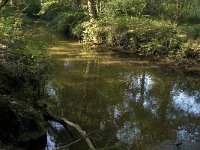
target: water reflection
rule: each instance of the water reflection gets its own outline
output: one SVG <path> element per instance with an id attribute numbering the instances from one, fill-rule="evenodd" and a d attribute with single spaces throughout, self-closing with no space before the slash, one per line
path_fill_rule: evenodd
<path id="1" fill-rule="evenodd" d="M 63 129 L 64 131 L 64 127 L 60 124 L 55 122 L 51 122 L 50 124 L 51 130 L 49 128 L 49 131 L 47 133 L 47 143 L 46 150 L 49 150 L 56 149 L 57 145 L 56 146 L 57 142 L 56 137 L 55 138 L 55 133 L 53 133 L 53 131 L 56 132 L 54 131 L 58 132 L 62 132 Z"/>
<path id="2" fill-rule="evenodd" d="M 175 106 L 177 109 L 181 109 L 185 111 L 185 112 L 190 114 L 191 113 L 196 115 L 200 115 L 200 102 L 199 104 L 198 99 L 199 97 L 197 95 L 198 92 L 195 92 L 194 95 L 190 96 L 186 93 L 178 91 L 178 92 L 173 91 L 172 93 L 174 94 L 173 98 L 173 102 Z"/>
<path id="3" fill-rule="evenodd" d="M 190 141 L 198 141 L 198 138 L 196 138 L 200 136 L 200 135 L 198 131 L 198 129 L 195 129 L 197 130 L 193 132 L 195 133 L 192 133 L 186 129 L 181 129 L 181 126 L 180 128 L 179 126 L 180 130 L 177 131 L 177 138 L 180 142 L 181 140 Z"/>
<path id="4" fill-rule="evenodd" d="M 47 131 L 47 143 L 46 150 L 51 150 L 56 148 L 56 141 L 52 135 L 50 135 Z"/>
<path id="5" fill-rule="evenodd" d="M 52 78 L 47 85 L 47 90 L 52 99 L 56 100 L 57 104 L 52 111 L 59 116 L 64 117 L 80 125 L 88 132 L 97 130 L 98 132 L 90 136 L 96 147 L 100 148 L 104 147 L 118 149 L 153 149 L 166 147 L 166 144 L 170 144 L 175 141 L 181 141 L 198 142 L 200 135 L 200 77 L 195 77 L 191 78 L 185 75 L 180 71 L 176 71 L 161 65 L 150 64 L 146 61 L 140 60 L 137 58 L 120 58 L 112 53 L 107 53 L 105 49 L 99 53 L 90 49 L 84 49 L 83 45 L 67 41 L 63 41 L 63 37 L 58 37 L 55 43 L 50 45 L 49 52 L 55 67 Z M 55 124 L 51 125 L 60 129 L 54 128 L 48 134 L 50 146 L 47 149 L 64 145 L 74 140 L 61 128 Z M 71 149 L 88 149 L 87 145 L 83 141 Z M 73 131 L 76 140 L 80 136 Z"/>
<path id="6" fill-rule="evenodd" d="M 52 150 L 57 148 L 63 146 L 63 143 L 67 143 L 66 144 L 72 140 L 70 134 L 66 132 L 64 128 L 61 124 L 54 122 L 50 122 L 49 127 L 47 134 L 47 145 L 45 150 Z M 68 147 L 64 148 L 62 149 L 68 150 Z"/>

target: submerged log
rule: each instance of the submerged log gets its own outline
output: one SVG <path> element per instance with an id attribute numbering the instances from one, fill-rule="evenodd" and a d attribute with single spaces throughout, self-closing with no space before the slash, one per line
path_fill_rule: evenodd
<path id="1" fill-rule="evenodd" d="M 45 110 L 42 110 L 43 115 L 46 120 L 57 122 L 63 125 L 66 130 L 70 133 L 69 129 L 68 128 L 69 126 L 74 128 L 79 132 L 82 137 L 83 140 L 84 138 L 87 144 L 91 150 L 95 150 L 95 148 L 92 143 L 90 139 L 89 140 L 88 135 L 91 133 L 87 134 L 86 133 L 79 125 L 69 121 L 67 119 L 63 118 L 59 118 L 55 116 L 49 112 Z M 73 142 L 74 143 L 75 143 L 81 140 L 82 139 L 79 139 Z M 68 144 L 67 146 L 69 146 Z"/>

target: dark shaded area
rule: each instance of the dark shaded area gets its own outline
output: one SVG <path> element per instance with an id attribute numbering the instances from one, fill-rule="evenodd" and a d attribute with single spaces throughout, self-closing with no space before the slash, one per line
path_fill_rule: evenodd
<path id="1" fill-rule="evenodd" d="M 15 139 L 19 136 L 20 132 L 19 127 L 20 129 L 20 122 L 17 117 L 17 114 L 10 109 L 8 98 L 5 99 L 1 98 L 0 107 L 0 117 L 2 121 L 1 120 L 0 129 L 0 138 L 3 143 L 8 144 L 12 143 L 12 142 L 17 140 Z"/>
<path id="2" fill-rule="evenodd" d="M 46 133 L 45 127 L 45 123 L 42 115 L 41 114 L 26 103 L 6 96 L 2 96 L 0 103 L 0 118 L 3 120 L 0 125 L 0 139 L 3 143 L 7 144 L 11 144 L 13 143 L 17 144 L 18 142 L 21 143 L 31 141 L 31 140 L 35 140 Z"/>

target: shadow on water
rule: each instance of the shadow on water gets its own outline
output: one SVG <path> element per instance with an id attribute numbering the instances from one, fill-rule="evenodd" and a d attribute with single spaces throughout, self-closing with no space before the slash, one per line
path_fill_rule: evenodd
<path id="1" fill-rule="evenodd" d="M 180 71 L 173 70 L 162 65 L 152 65 L 147 61 L 136 58 L 121 58 L 105 50 L 99 53 L 85 47 L 81 44 L 76 42 L 67 41 L 64 37 L 60 37 L 52 31 L 48 31 L 41 36 L 49 43 L 48 52 L 54 64 L 53 76 L 48 82 L 46 89 L 56 106 L 51 110 L 60 117 L 64 117 L 75 123 L 79 124 L 82 128 L 88 132 L 97 131 L 90 135 L 90 137 L 97 148 L 112 149 L 136 149 L 140 150 L 163 149 L 197 149 L 200 147 L 199 143 L 200 137 L 200 76 L 188 76 Z M 48 143 L 47 150 L 55 148 L 64 145 L 75 140 L 67 134 L 59 124 L 52 123 L 52 127 L 48 133 Z M 84 142 L 80 142 L 70 149 L 88 149 Z M 74 131 L 75 139 L 79 138 L 79 134 Z M 40 28 L 39 33 L 44 32 L 44 28 Z"/>

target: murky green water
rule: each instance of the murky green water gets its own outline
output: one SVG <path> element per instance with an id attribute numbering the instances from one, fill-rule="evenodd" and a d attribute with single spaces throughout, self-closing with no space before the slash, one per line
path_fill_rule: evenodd
<path id="1" fill-rule="evenodd" d="M 39 31 L 44 34 L 43 37 L 49 45 L 48 51 L 54 65 L 53 76 L 48 82 L 47 86 L 47 90 L 53 101 L 57 105 L 52 108 L 56 114 L 80 125 L 86 132 L 91 132 L 90 137 L 96 148 L 131 150 L 160 149 L 176 149 L 175 142 L 188 142 L 194 146 L 200 139 L 200 76 L 186 75 L 180 71 L 178 71 L 159 65 L 153 64 L 146 61 L 135 58 L 130 58 L 120 57 L 111 52 L 104 50 L 97 52 L 86 47 L 79 43 L 68 41 L 63 37 L 50 31 L 44 33 L 44 28 Z M 52 128 L 48 133 L 48 142 L 47 149 L 51 149 L 57 147 L 67 144 L 80 137 L 76 131 L 73 130 L 74 138 L 70 137 L 59 124 L 52 123 Z M 88 148 L 83 140 L 70 149 L 84 150 Z"/>

